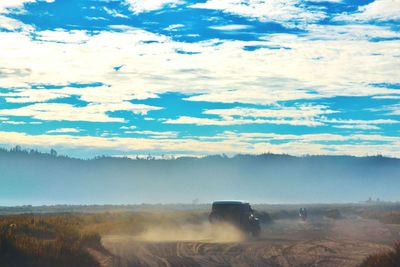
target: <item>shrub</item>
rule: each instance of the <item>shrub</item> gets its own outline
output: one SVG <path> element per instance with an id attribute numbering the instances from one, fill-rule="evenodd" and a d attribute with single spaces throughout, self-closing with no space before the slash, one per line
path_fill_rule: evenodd
<path id="1" fill-rule="evenodd" d="M 381 219 L 382 222 L 390 224 L 400 224 L 400 212 L 390 212 L 385 214 L 384 214 Z"/>
<path id="2" fill-rule="evenodd" d="M 337 209 L 330 209 L 325 212 L 325 216 L 328 218 L 334 219 L 338 219 L 342 218 L 342 216 L 339 210 Z"/>
<path id="3" fill-rule="evenodd" d="M 400 242 L 396 244 L 395 245 L 393 249 L 393 250 L 387 252 L 376 254 L 371 255 L 366 258 L 359 267 L 399 267 L 400 265 Z"/>

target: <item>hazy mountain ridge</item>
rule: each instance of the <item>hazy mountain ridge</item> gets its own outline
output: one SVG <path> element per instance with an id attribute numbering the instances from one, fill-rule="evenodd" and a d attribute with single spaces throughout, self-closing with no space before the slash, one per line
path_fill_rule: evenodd
<path id="1" fill-rule="evenodd" d="M 73 204 L 86 203 L 175 203 L 179 202 L 188 203 L 195 199 L 208 203 L 214 199 L 246 199 L 257 203 L 280 202 L 348 202 L 365 200 L 370 197 L 393 201 L 398 199 L 398 189 L 400 185 L 400 159 L 379 156 L 365 157 L 337 156 L 308 156 L 298 157 L 287 155 L 264 154 L 260 155 L 238 155 L 232 158 L 217 155 L 203 158 L 185 158 L 157 160 L 99 157 L 87 160 L 57 156 L 55 150 L 48 154 L 35 151 L 24 151 L 20 148 L 9 150 L 0 149 L 0 181 L 3 186 L 0 189 L 0 203 L 13 204 L 69 203 Z"/>

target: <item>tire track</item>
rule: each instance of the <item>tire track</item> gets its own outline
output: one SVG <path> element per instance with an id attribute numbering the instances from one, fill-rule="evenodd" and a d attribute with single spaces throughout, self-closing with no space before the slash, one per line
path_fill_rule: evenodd
<path id="1" fill-rule="evenodd" d="M 324 224 L 320 222 L 299 225 L 297 221 L 282 221 L 283 228 L 279 229 L 278 225 L 266 230 L 263 238 L 256 240 L 249 239 L 242 242 L 219 243 L 207 241 L 178 241 L 156 242 L 146 241 L 123 237 L 103 237 L 103 244 L 110 252 L 123 260 L 121 265 L 109 267 L 154 267 L 158 266 L 175 267 L 222 267 L 226 266 L 243 267 L 266 267 L 317 266 L 322 267 L 345 266 L 356 266 L 369 254 L 391 248 L 385 243 L 374 243 L 374 240 L 364 240 L 368 234 L 359 233 L 360 240 L 343 238 L 349 229 L 355 228 L 360 221 L 346 221 L 346 227 L 340 234 L 336 233 L 344 223 L 340 222 L 333 227 L 331 221 Z M 366 228 L 370 230 L 377 222 L 372 222 L 371 227 Z M 362 221 L 368 226 L 369 221 Z"/>

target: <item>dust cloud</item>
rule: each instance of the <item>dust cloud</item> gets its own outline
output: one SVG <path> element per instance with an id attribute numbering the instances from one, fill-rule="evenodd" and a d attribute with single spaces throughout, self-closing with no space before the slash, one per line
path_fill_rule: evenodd
<path id="1" fill-rule="evenodd" d="M 196 242 L 219 243 L 229 243 L 245 241 L 246 235 L 233 225 L 226 223 L 214 224 L 212 225 L 208 223 L 203 223 L 199 224 L 178 224 L 175 226 L 159 226 L 155 225 L 147 227 L 147 229 L 140 233 L 135 235 L 124 234 L 108 235 L 103 236 L 103 240 L 114 241 L 127 241 L 150 242 L 154 243 L 161 242 L 175 242 L 179 241 L 188 242 L 192 241 Z"/>
<path id="2" fill-rule="evenodd" d="M 198 241 L 222 243 L 237 242 L 243 241 L 245 237 L 244 233 L 231 224 L 225 223 L 211 225 L 207 223 L 201 224 L 192 224 L 178 225 L 175 227 L 160 227 L 154 226 L 149 228 L 145 231 L 139 235 L 135 236 L 135 239 L 140 241 L 157 242 L 180 241 Z"/>

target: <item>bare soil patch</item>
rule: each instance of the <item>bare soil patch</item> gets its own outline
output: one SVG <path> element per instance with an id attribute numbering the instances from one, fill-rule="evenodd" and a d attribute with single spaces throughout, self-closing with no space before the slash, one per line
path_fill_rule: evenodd
<path id="1" fill-rule="evenodd" d="M 337 220 L 326 218 L 312 218 L 305 222 L 296 219 L 278 220 L 272 224 L 263 226 L 263 236 L 258 239 L 246 238 L 238 240 L 214 240 L 202 225 L 197 235 L 190 226 L 180 228 L 182 232 L 175 232 L 163 233 L 167 238 L 161 238 L 162 233 L 160 229 L 149 235 L 147 239 L 142 236 L 133 236 L 111 235 L 103 237 L 102 242 L 105 247 L 116 258 L 105 267 L 142 267 L 165 266 L 177 267 L 190 266 L 295 266 L 357 266 L 370 254 L 389 250 L 391 245 L 400 238 L 400 227 L 396 225 L 387 225 L 374 220 L 365 219 L 356 216 Z M 185 231 L 189 232 L 193 238 L 185 238 Z M 160 239 L 156 240 L 159 233 Z"/>

